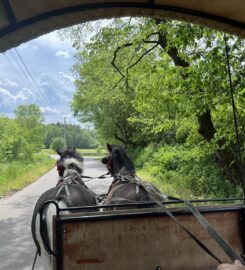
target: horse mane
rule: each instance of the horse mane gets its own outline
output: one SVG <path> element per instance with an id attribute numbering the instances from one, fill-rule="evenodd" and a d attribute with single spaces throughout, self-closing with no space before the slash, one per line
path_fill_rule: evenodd
<path id="1" fill-rule="evenodd" d="M 65 175 L 70 174 L 75 171 L 76 171 L 80 174 L 82 174 L 84 168 L 83 167 L 83 157 L 78 154 L 74 149 L 69 149 L 69 148 L 62 151 L 60 150 L 56 152 L 60 155 L 61 160 L 62 158 L 63 160 L 63 165 L 65 168 Z"/>
<path id="2" fill-rule="evenodd" d="M 133 162 L 129 156 L 127 154 L 125 150 L 122 146 L 113 146 L 112 149 L 110 156 L 111 156 L 113 166 L 112 171 L 112 175 L 114 175 L 118 173 L 125 175 L 135 173 L 135 167 Z"/>
<path id="3" fill-rule="evenodd" d="M 68 149 L 70 148 L 63 150 L 60 156 L 63 158 L 67 156 L 72 157 L 80 161 L 83 161 L 83 157 L 73 149 Z"/>

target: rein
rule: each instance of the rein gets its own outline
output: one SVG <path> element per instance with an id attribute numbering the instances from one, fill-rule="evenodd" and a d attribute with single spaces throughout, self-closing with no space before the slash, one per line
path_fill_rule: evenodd
<path id="1" fill-rule="evenodd" d="M 31 270 L 35 270 L 34 269 L 36 262 L 38 253 L 37 249 L 36 251 L 33 262 Z"/>
<path id="2" fill-rule="evenodd" d="M 99 176 L 93 177 L 83 175 L 80 177 L 84 178 L 88 178 L 88 180 L 82 182 L 86 182 L 96 179 L 100 179 L 109 178 L 112 176 L 106 176 L 110 174 L 110 172 L 108 172 L 104 174 Z"/>
<path id="3" fill-rule="evenodd" d="M 219 234 L 214 228 L 203 216 L 197 208 L 193 206 L 191 202 L 187 200 L 183 200 L 178 198 L 166 195 L 155 189 L 150 185 L 144 184 L 139 177 L 134 174 L 128 175 L 115 175 L 112 185 L 119 182 L 121 184 L 125 182 L 128 183 L 136 183 L 136 193 L 138 198 L 140 189 L 140 188 L 144 189 L 148 194 L 154 203 L 159 207 L 161 212 L 165 213 L 179 225 L 196 243 L 198 245 L 208 254 L 215 259 L 219 263 L 223 263 L 220 259 L 210 251 L 208 247 L 199 239 L 184 225 L 176 218 L 173 214 L 162 202 L 163 200 L 168 199 L 174 201 L 178 201 L 185 204 L 186 206 L 197 220 L 203 229 L 205 229 L 212 238 L 220 247 L 227 255 L 232 261 L 239 260 L 244 263 L 242 256 L 239 256 L 233 249 Z M 68 176 L 60 179 L 60 187 L 56 195 L 60 193 L 63 188 L 65 188 L 68 195 L 69 195 L 69 191 L 67 186 L 73 181 L 77 182 L 77 180 L 71 180 L 72 176 Z M 94 179 L 100 179 L 107 178 L 110 172 L 97 177 L 84 176 L 78 175 L 80 179 L 85 178 L 89 179 L 86 181 L 80 181 L 83 182 L 87 182 Z M 128 201 L 122 198 L 114 197 L 115 200 Z M 33 270 L 36 260 L 36 254 L 33 265 Z M 154 194 L 157 195 L 158 199 L 155 198 Z M 109 189 L 108 195 L 110 191 Z M 42 238 L 42 232 L 41 236 Z"/>
<path id="4" fill-rule="evenodd" d="M 210 251 L 206 245 L 192 233 L 190 231 L 187 227 L 183 225 L 161 201 L 156 199 L 152 194 L 153 192 L 163 199 L 161 200 L 167 199 L 184 203 L 199 223 L 216 242 L 223 250 L 232 261 L 239 260 L 244 263 L 242 256 L 239 256 L 233 249 L 219 234 L 214 228 L 200 212 L 196 207 L 194 207 L 190 201 L 181 199 L 163 194 L 154 189 L 147 185 L 142 184 L 141 180 L 137 175 L 128 177 L 120 175 L 115 178 L 113 182 L 116 183 L 119 181 L 122 182 L 131 182 L 136 184 L 136 186 L 143 188 L 147 192 L 150 197 L 162 211 L 164 213 L 165 213 L 179 225 L 199 246 L 219 263 L 222 263 L 222 261 Z M 114 197 L 115 200 L 126 200 L 122 198 Z"/>
<path id="5" fill-rule="evenodd" d="M 84 187 L 89 188 L 83 183 L 91 180 L 97 178 L 105 178 L 105 177 L 108 173 L 102 175 L 98 177 L 95 177 L 83 176 L 78 173 L 79 172 L 73 171 L 73 174 L 65 176 L 66 177 L 61 176 L 56 186 L 58 190 L 55 195 L 55 197 L 59 196 L 64 189 L 68 197 L 70 196 L 69 186 L 72 184 L 75 184 L 75 186 L 82 184 Z M 47 243 L 43 234 L 43 230 L 44 222 L 43 217 L 42 219 L 44 208 L 46 207 L 46 203 L 44 203 L 41 208 L 40 215 L 40 233 L 44 246 L 48 253 L 54 255 L 52 256 L 56 256 L 55 252 L 51 250 L 51 248 L 48 243 Z M 36 260 L 36 255 L 35 257 L 32 270 L 34 268 Z M 91 191 L 98 200 L 98 195 Z M 89 180 L 85 181 L 81 178 L 90 178 Z"/>

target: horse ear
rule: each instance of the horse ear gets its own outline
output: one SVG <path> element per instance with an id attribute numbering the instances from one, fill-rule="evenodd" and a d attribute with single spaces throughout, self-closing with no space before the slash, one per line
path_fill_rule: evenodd
<path id="1" fill-rule="evenodd" d="M 110 153 L 112 151 L 112 147 L 108 142 L 107 144 L 107 148 Z"/>
<path id="2" fill-rule="evenodd" d="M 56 149 L 56 153 L 61 156 L 62 152 L 60 149 Z"/>

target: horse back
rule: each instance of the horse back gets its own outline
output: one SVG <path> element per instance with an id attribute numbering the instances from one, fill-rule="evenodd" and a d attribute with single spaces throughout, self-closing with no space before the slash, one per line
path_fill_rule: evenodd
<path id="1" fill-rule="evenodd" d="M 111 204 L 137 202 L 137 201 L 146 202 L 154 201 L 154 199 L 161 200 L 160 193 L 160 192 L 156 187 L 149 183 L 138 181 L 140 182 L 134 181 L 117 181 L 113 183 L 112 182 L 111 188 L 110 186 L 109 190 L 105 204 Z"/>
<path id="2" fill-rule="evenodd" d="M 31 229 L 34 242 L 37 248 L 38 254 L 41 255 L 41 248 L 39 243 L 37 239 L 37 231 L 36 224 L 36 220 L 39 213 L 40 215 L 41 208 L 44 204 L 46 202 L 50 200 L 60 202 L 62 201 L 62 205 L 67 207 L 86 206 L 90 206 L 97 205 L 97 201 L 95 193 L 89 189 L 82 183 L 71 183 L 66 189 L 64 184 L 59 184 L 55 187 L 48 190 L 41 195 L 36 204 L 33 213 L 31 225 Z M 47 224 L 45 224 L 44 228 L 44 234 L 47 238 L 46 241 L 49 242 L 49 240 L 47 237 L 48 233 Z M 47 209 L 44 209 L 43 213 L 45 217 L 47 214 Z"/>

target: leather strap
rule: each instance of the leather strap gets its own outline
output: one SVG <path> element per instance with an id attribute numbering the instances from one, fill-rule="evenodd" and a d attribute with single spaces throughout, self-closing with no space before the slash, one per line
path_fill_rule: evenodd
<path id="1" fill-rule="evenodd" d="M 233 261 L 238 260 L 239 260 L 244 263 L 244 262 L 241 256 L 238 255 L 233 249 L 219 234 L 214 228 L 208 221 L 208 220 L 204 218 L 204 217 L 199 211 L 196 207 L 194 207 L 190 201 L 186 200 L 179 200 L 181 201 L 186 204 L 186 205 L 188 208 L 196 218 L 197 220 L 200 224 L 216 242 L 224 251 L 230 259 L 231 258 Z"/>
<path id="2" fill-rule="evenodd" d="M 183 202 L 196 218 L 197 220 L 200 224 L 216 242 L 223 250 L 232 261 L 239 260 L 244 264 L 244 262 L 243 258 L 236 253 L 233 249 L 219 234 L 214 228 L 204 217 L 199 211 L 198 209 L 191 204 L 188 200 L 184 200 L 170 196 L 166 195 L 161 196 L 165 199 L 167 199 L 165 198 L 172 200 L 179 201 Z M 198 239 L 182 224 L 177 220 L 174 216 L 162 202 L 158 201 L 149 193 L 150 196 L 153 201 L 184 230 L 199 246 L 215 259 L 220 263 L 222 262 Z M 147 191 L 147 187 L 142 185 L 145 190 Z"/>

